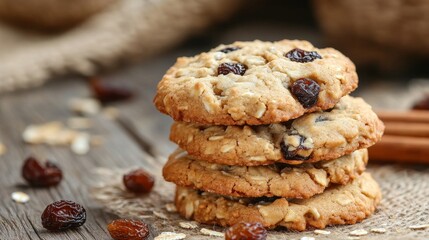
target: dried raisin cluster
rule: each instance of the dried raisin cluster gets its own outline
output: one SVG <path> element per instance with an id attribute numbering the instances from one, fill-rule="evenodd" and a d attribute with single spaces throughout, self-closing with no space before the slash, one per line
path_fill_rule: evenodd
<path id="1" fill-rule="evenodd" d="M 149 230 L 148 225 L 141 221 L 128 219 L 120 219 L 112 221 L 107 227 L 109 232 L 109 233 L 114 240 L 142 240 L 146 239 L 149 235 Z"/>
<path id="2" fill-rule="evenodd" d="M 142 169 L 138 169 L 130 172 L 124 175 L 123 180 L 124 184 L 129 191 L 140 194 L 147 193 L 149 193 L 152 189 L 154 185 L 154 180 L 153 176 L 152 176 L 144 170 Z"/>
<path id="3" fill-rule="evenodd" d="M 57 185 L 61 182 L 62 178 L 62 173 L 61 169 L 51 162 L 47 161 L 42 165 L 35 157 L 30 157 L 26 159 L 22 168 L 22 175 L 25 180 L 32 186 L 39 187 L 48 187 Z"/>
<path id="4" fill-rule="evenodd" d="M 61 200 L 48 205 L 42 214 L 41 218 L 43 227 L 51 231 L 61 231 L 79 227 L 85 223 L 86 219 L 86 211 L 81 205 L 71 201 L 65 200 Z"/>
<path id="5" fill-rule="evenodd" d="M 263 227 L 261 223 L 252 223 L 240 222 L 236 224 L 227 229 L 225 233 L 225 239 L 228 240 L 265 240 L 267 237 L 267 230 Z"/>
<path id="6" fill-rule="evenodd" d="M 243 76 L 247 69 L 248 68 L 244 65 L 240 63 L 223 63 L 219 65 L 218 70 L 218 74 L 221 75 L 226 75 L 230 73 Z"/>
<path id="7" fill-rule="evenodd" d="M 293 83 L 291 87 L 291 91 L 292 93 L 305 108 L 309 108 L 313 106 L 317 103 L 318 97 L 320 91 L 320 87 L 318 83 L 315 81 L 311 79 L 307 78 L 302 78 L 297 80 Z"/>
<path id="8" fill-rule="evenodd" d="M 118 84 L 114 84 L 110 82 L 104 81 L 101 80 L 97 78 L 94 78 L 90 80 L 90 86 L 92 90 L 94 97 L 98 99 L 99 101 L 103 103 L 107 103 L 125 100 L 131 99 L 134 95 L 134 92 L 130 89 L 124 86 Z"/>
<path id="9" fill-rule="evenodd" d="M 315 51 L 307 51 L 297 48 L 294 49 L 285 54 L 286 57 L 292 61 L 303 63 L 311 62 L 317 59 L 322 59 L 322 57 Z"/>

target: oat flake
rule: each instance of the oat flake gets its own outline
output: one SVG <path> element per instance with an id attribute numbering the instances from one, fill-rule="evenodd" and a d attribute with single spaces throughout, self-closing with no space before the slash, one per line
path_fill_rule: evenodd
<path id="1" fill-rule="evenodd" d="M 192 221 L 193 222 L 179 222 L 179 226 L 184 229 L 195 229 L 199 226 L 198 225 L 196 222 Z"/>
<path id="2" fill-rule="evenodd" d="M 314 230 L 314 233 L 317 234 L 324 235 L 328 235 L 332 233 L 329 231 L 317 229 L 318 230 Z"/>
<path id="3" fill-rule="evenodd" d="M 153 214 L 157 217 L 161 219 L 167 220 L 168 218 L 165 214 L 160 212 L 154 211 L 153 210 Z"/>
<path id="4" fill-rule="evenodd" d="M 369 233 L 364 229 L 358 229 L 356 230 L 355 230 L 349 233 L 349 235 L 354 236 L 361 236 L 366 235 Z"/>
<path id="5" fill-rule="evenodd" d="M 162 232 L 161 234 L 154 238 L 154 240 L 179 240 L 187 238 L 185 237 L 187 236 L 183 233 L 167 232 Z"/>
<path id="6" fill-rule="evenodd" d="M 376 233 L 385 233 L 387 230 L 384 228 L 374 228 L 370 230 L 371 232 Z"/>
<path id="7" fill-rule="evenodd" d="M 211 230 L 209 229 L 203 228 L 199 231 L 204 235 L 211 236 L 220 237 L 224 237 L 224 233 L 216 231 Z"/>
<path id="8" fill-rule="evenodd" d="M 13 192 L 11 195 L 11 197 L 15 202 L 20 203 L 27 203 L 30 199 L 29 195 L 23 192 Z"/>
<path id="9" fill-rule="evenodd" d="M 300 240 L 315 240 L 315 238 L 313 237 L 309 237 L 303 236 L 305 237 L 301 237 Z"/>
<path id="10" fill-rule="evenodd" d="M 414 230 L 422 230 L 428 228 L 429 228 L 429 224 L 422 224 L 420 225 L 412 225 L 408 227 L 409 229 Z"/>

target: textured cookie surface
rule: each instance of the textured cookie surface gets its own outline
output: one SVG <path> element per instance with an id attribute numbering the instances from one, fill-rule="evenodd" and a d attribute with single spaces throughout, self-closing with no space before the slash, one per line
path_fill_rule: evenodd
<path id="1" fill-rule="evenodd" d="M 291 165 L 280 163 L 270 165 L 249 167 L 243 166 L 233 166 L 214 164 L 193 159 L 182 150 L 178 150 L 171 155 L 163 170 L 164 179 L 180 186 L 187 187 L 213 193 L 237 197 L 269 197 L 276 196 L 288 198 L 309 198 L 316 194 L 322 193 L 331 183 L 340 184 L 347 184 L 360 175 L 365 169 L 368 158 L 367 149 L 362 149 L 334 160 L 320 162 L 312 164 L 308 163 L 291 167 Z"/>
<path id="2" fill-rule="evenodd" d="M 306 113 L 331 108 L 338 102 L 341 97 L 351 92 L 357 87 L 358 79 L 354 64 L 346 57 L 333 48 L 317 49 L 307 41 L 289 40 L 283 40 L 275 43 L 258 41 L 248 42 L 236 42 L 230 45 L 222 45 L 212 50 L 193 57 L 183 57 L 178 59 L 175 65 L 171 67 L 158 85 L 157 94 L 154 100 L 155 105 L 160 111 L 169 115 L 177 121 L 192 122 L 204 124 L 225 125 L 240 125 L 247 124 L 254 125 L 285 121 L 296 118 Z M 304 90 L 292 91 L 293 85 L 303 78 L 310 78 L 318 84 L 305 84 Z M 296 48 L 311 52 L 303 59 L 296 59 L 298 52 L 292 56 L 287 54 Z M 309 93 L 314 98 L 314 102 L 306 97 Z M 320 88 L 314 96 L 316 85 Z"/>
<path id="3" fill-rule="evenodd" d="M 319 228 L 322 229 L 329 225 L 353 224 L 361 221 L 373 213 L 381 198 L 381 193 L 378 185 L 372 178 L 369 173 L 364 173 L 348 185 L 342 185 L 330 188 L 323 193 L 308 199 L 300 200 L 288 200 L 284 198 L 235 198 L 202 192 L 182 187 L 178 187 L 176 193 L 175 202 L 179 213 L 188 219 L 193 219 L 198 222 L 209 224 L 215 224 L 223 226 L 229 226 L 241 221 L 250 222 L 259 222 L 268 228 L 274 228 L 278 226 L 282 226 L 292 230 L 297 230 L 302 231 L 309 227 Z"/>
<path id="4" fill-rule="evenodd" d="M 376 143 L 382 136 L 385 127 L 370 107 L 360 98 L 345 96 L 330 111 L 309 113 L 297 119 L 282 123 L 256 126 L 245 125 L 241 126 L 209 126 L 180 122 L 175 122 L 171 130 L 170 139 L 191 155 L 195 156 L 199 159 L 214 163 L 230 165 L 244 165 L 249 166 L 270 164 L 276 162 L 283 162 L 291 164 L 298 164 L 304 162 L 313 162 L 334 159 L 359 149 L 366 148 Z"/>

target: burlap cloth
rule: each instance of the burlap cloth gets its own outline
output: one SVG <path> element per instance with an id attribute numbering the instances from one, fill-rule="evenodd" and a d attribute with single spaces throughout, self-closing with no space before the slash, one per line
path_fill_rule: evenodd
<path id="1" fill-rule="evenodd" d="M 75 73 L 86 75 L 93 75 L 99 67 L 109 67 L 122 61 L 138 56 L 148 57 L 157 52 L 179 42 L 187 36 L 205 27 L 211 23 L 228 17 L 236 8 L 240 1 L 216 0 L 188 0 L 184 1 L 172 0 L 121 0 L 83 24 L 66 32 L 55 34 L 45 34 L 23 30 L 0 23 L 0 92 L 9 91 L 39 85 L 54 76 Z"/>
<path id="2" fill-rule="evenodd" d="M 429 228 L 422 230 L 410 230 L 409 226 L 429 223 L 429 167 L 414 167 L 395 165 L 371 165 L 368 170 L 380 184 L 383 192 L 383 199 L 375 214 L 357 225 L 329 227 L 325 229 L 331 231 L 331 235 L 316 235 L 313 231 L 295 232 L 284 230 L 270 231 L 268 239 L 299 239 L 306 236 L 318 239 L 349 239 L 349 232 L 358 229 L 366 229 L 369 233 L 372 228 L 384 228 L 388 231 L 382 234 L 378 233 L 371 233 L 359 239 L 429 239 Z M 185 233 L 188 239 L 216 239 L 212 236 L 205 236 L 199 232 L 202 227 L 223 232 L 223 228 L 206 225 L 199 225 L 198 229 L 190 230 L 183 229 L 179 226 L 179 222 L 186 221 L 176 213 L 166 211 L 165 204 L 173 202 L 174 186 L 162 180 L 160 167 L 154 167 L 151 172 L 157 176 L 156 186 L 151 194 L 139 197 L 124 191 L 121 177 L 126 170 L 98 169 L 96 176 L 98 176 L 91 193 L 93 197 L 109 210 L 123 217 L 132 217 L 142 219 L 158 230 Z M 160 164 L 166 159 L 159 159 Z"/>

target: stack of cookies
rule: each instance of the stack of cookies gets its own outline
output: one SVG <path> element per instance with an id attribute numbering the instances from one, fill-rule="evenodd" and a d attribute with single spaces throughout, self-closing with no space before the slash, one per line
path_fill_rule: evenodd
<path id="1" fill-rule="evenodd" d="M 379 186 L 365 170 L 368 159 L 367 149 L 381 138 L 384 126 L 368 104 L 361 99 L 347 95 L 357 87 L 358 79 L 354 64 L 337 50 L 330 48 L 318 49 L 305 41 L 284 40 L 277 42 L 236 42 L 230 45 L 223 45 L 194 57 L 179 58 L 175 65 L 169 69 L 158 86 L 158 91 L 154 101 L 158 109 L 174 118 L 170 139 L 181 147 L 170 156 L 163 170 L 164 179 L 177 185 L 175 203 L 180 214 L 187 218 L 203 223 L 229 226 L 239 222 L 260 222 L 266 229 L 281 226 L 295 230 L 304 230 L 308 227 L 324 228 L 328 225 L 353 224 L 362 220 L 372 214 L 381 197 Z"/>

